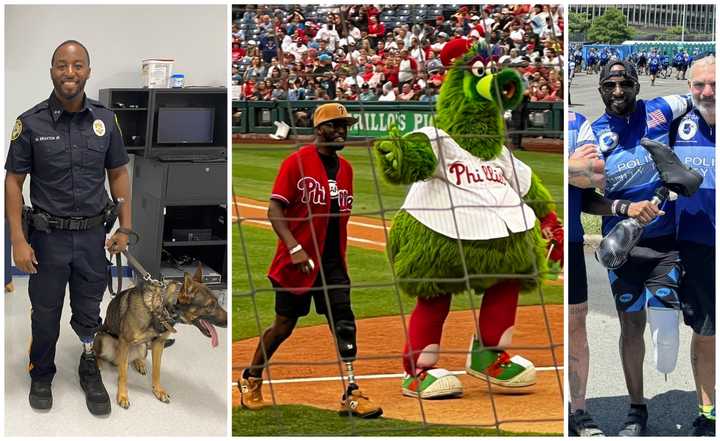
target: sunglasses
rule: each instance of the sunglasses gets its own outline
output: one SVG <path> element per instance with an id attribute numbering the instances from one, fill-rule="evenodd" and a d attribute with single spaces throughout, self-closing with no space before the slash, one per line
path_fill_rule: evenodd
<path id="1" fill-rule="evenodd" d="M 715 82 L 705 82 L 695 81 L 691 83 L 691 87 L 697 91 L 701 91 L 705 89 L 705 87 L 709 85 L 714 92 L 715 88 Z"/>
<path id="2" fill-rule="evenodd" d="M 624 80 L 620 81 L 606 81 L 601 84 L 601 88 L 606 92 L 612 92 L 619 86 L 624 90 L 632 90 L 635 86 L 635 82 L 632 80 Z"/>

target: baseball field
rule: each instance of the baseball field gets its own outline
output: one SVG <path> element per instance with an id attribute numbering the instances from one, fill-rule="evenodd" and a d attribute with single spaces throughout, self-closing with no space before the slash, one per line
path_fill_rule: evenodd
<path id="1" fill-rule="evenodd" d="M 297 330 L 278 350 L 268 371 L 273 380 L 264 385 L 264 398 L 277 404 L 256 413 L 235 407 L 233 411 L 233 435 L 415 435 L 476 436 L 480 435 L 555 434 L 562 433 L 563 404 L 562 389 L 563 342 L 562 279 L 545 283 L 541 291 L 523 294 L 521 300 L 511 353 L 520 353 L 538 366 L 538 382 L 531 390 L 518 394 L 508 394 L 464 374 L 464 362 L 481 298 L 473 294 L 457 295 L 453 300 L 452 311 L 444 328 L 440 366 L 457 373 L 466 388 L 462 399 L 425 401 L 404 397 L 400 394 L 401 360 L 405 322 L 414 305 L 414 300 L 396 291 L 390 267 L 384 252 L 385 238 L 395 210 L 401 205 L 407 189 L 387 184 L 375 176 L 367 146 L 350 145 L 341 153 L 353 164 L 355 194 L 349 230 L 348 262 L 351 280 L 353 309 L 358 321 L 358 360 L 354 363 L 359 384 L 384 410 L 384 417 L 375 421 L 339 418 L 336 413 L 342 389 L 339 365 L 325 318 L 314 313 L 300 320 Z M 274 296 L 265 274 L 275 250 L 276 238 L 265 215 L 269 193 L 280 163 L 293 146 L 256 145 L 236 145 L 233 151 L 233 190 L 235 198 L 233 236 L 233 379 L 249 362 L 260 332 L 271 324 L 274 314 Z M 516 155 L 538 173 L 562 208 L 562 155 L 519 151 Z M 233 405 L 239 406 L 239 392 L 233 388 Z"/>

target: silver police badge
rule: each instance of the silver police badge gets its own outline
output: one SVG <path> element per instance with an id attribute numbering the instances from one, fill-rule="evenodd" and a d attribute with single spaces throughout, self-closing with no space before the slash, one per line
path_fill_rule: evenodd
<path id="1" fill-rule="evenodd" d="M 95 134 L 100 137 L 104 136 L 104 135 L 106 131 L 105 126 L 103 121 L 99 119 L 96 119 L 93 123 L 93 129 Z"/>

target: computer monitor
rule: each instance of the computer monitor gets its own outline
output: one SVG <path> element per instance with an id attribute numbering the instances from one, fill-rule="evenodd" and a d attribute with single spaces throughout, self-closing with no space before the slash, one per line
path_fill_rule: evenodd
<path id="1" fill-rule="evenodd" d="M 215 109 L 203 107 L 160 107 L 158 110 L 157 135 L 156 143 L 160 145 L 183 145 L 187 144 L 198 145 L 206 145 L 213 144 L 214 140 L 214 121 Z"/>

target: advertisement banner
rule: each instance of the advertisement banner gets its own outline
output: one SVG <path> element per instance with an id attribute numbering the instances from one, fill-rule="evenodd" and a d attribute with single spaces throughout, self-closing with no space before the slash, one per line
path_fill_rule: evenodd
<path id="1" fill-rule="evenodd" d="M 395 123 L 402 133 L 409 133 L 420 128 L 428 126 L 432 126 L 433 117 L 430 111 L 399 111 L 364 110 L 363 112 L 350 110 L 351 115 L 358 119 L 358 123 L 351 127 L 348 134 L 349 136 L 358 137 L 382 137 L 387 135 L 388 127 L 391 123 Z"/>

